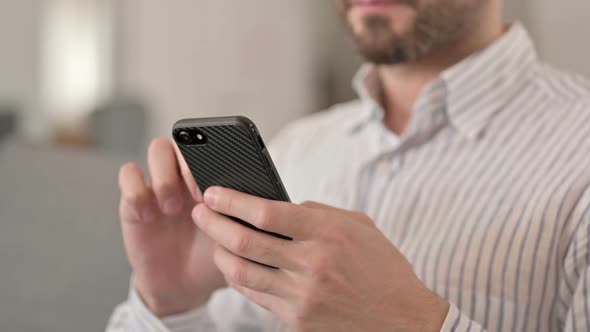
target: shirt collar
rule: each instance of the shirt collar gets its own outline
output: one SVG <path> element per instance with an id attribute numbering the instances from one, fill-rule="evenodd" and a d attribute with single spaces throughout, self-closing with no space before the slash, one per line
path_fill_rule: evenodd
<path id="1" fill-rule="evenodd" d="M 494 115 L 504 107 L 520 90 L 528 80 L 538 59 L 531 37 L 521 23 L 515 22 L 502 37 L 489 46 L 475 53 L 459 63 L 443 72 L 436 81 L 440 81 L 446 86 L 446 109 L 451 125 L 469 138 L 475 138 L 483 131 Z M 380 103 L 381 86 L 376 67 L 370 64 L 364 64 L 357 73 L 353 82 L 354 87 L 361 100 L 362 107 L 351 122 L 349 128 L 350 132 L 355 132 L 369 122 L 383 119 L 383 110 Z"/>
<path id="2" fill-rule="evenodd" d="M 380 103 L 381 97 L 381 83 L 376 66 L 367 63 L 360 68 L 353 79 L 353 87 L 360 99 L 361 107 L 348 124 L 347 128 L 349 132 L 353 133 L 361 129 L 364 125 L 372 120 L 382 120 L 384 116 L 384 112 Z"/>

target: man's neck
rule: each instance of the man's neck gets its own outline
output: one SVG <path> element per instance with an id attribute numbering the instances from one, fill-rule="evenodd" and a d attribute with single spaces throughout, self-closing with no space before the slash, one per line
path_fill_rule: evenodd
<path id="1" fill-rule="evenodd" d="M 460 62 L 474 53 L 488 46 L 503 35 L 504 29 L 499 18 L 496 24 L 485 25 L 478 31 L 473 31 L 457 42 L 435 49 L 426 56 L 414 62 L 395 65 L 377 67 L 382 86 L 382 103 L 386 111 L 384 122 L 387 127 L 399 136 L 404 134 L 410 121 L 416 100 L 423 89 L 429 82 L 436 78 L 445 70 Z"/>

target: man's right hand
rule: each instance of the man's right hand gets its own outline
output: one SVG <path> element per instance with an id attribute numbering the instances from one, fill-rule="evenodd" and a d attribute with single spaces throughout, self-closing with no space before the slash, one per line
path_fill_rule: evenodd
<path id="1" fill-rule="evenodd" d="M 181 313 L 204 305 L 214 291 L 225 286 L 225 280 L 213 261 L 212 253 L 214 244 L 192 221 L 191 212 L 195 205 L 202 200 L 202 195 L 186 163 L 173 143 L 166 139 L 156 139 L 151 144 L 148 151 L 149 177 L 151 181 L 147 182 L 140 167 L 132 163 L 126 164 L 120 169 L 119 184 L 121 192 L 120 209 L 120 217 L 126 250 L 134 274 L 133 285 L 151 311 L 160 317 Z"/>

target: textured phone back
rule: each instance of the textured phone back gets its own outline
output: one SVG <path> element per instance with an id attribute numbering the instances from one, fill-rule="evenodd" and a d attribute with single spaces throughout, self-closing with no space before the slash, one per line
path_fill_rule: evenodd
<path id="1" fill-rule="evenodd" d="M 207 136 L 207 144 L 202 146 L 192 146 L 178 145 L 200 189 L 203 193 L 211 186 L 221 186 L 267 199 L 278 200 L 288 200 L 277 188 L 265 162 L 265 158 L 259 149 L 256 139 L 249 133 L 248 128 L 238 125 L 215 125 L 192 127 L 197 128 Z M 183 128 L 191 128 L 189 125 Z"/>

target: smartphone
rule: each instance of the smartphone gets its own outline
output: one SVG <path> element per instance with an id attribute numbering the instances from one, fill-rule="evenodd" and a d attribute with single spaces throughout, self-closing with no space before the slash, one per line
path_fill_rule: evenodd
<path id="1" fill-rule="evenodd" d="M 173 128 L 172 135 L 177 145 L 200 189 L 204 193 L 210 186 L 221 186 L 266 199 L 289 202 L 289 197 L 255 124 L 248 118 L 241 116 L 186 119 L 178 121 Z M 284 239 L 291 239 L 282 235 L 261 230 L 246 222 L 235 218 L 231 218 L 245 226 Z"/>

